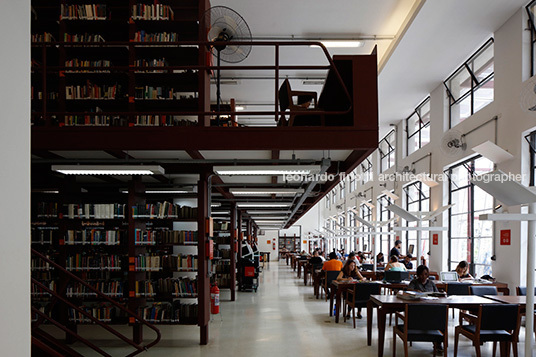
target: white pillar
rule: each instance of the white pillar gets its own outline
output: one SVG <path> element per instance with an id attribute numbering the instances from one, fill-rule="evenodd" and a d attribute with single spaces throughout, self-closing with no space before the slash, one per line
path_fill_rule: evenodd
<path id="1" fill-rule="evenodd" d="M 525 345 L 525 356 L 532 356 L 534 317 L 534 286 L 535 264 L 535 260 L 536 256 L 535 252 L 536 226 L 536 221 L 528 221 L 527 268 L 527 281 L 526 285 L 527 289 L 526 300 L 526 312 Z M 529 203 L 529 214 L 533 214 L 536 213 L 536 203 Z"/>

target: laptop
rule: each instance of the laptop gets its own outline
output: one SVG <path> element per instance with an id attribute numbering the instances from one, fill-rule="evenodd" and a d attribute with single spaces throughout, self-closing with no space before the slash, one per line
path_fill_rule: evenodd
<path id="1" fill-rule="evenodd" d="M 398 283 L 403 281 L 404 280 L 409 279 L 409 272 L 405 271 L 385 271 L 384 274 L 384 281 L 391 283 Z"/>
<path id="2" fill-rule="evenodd" d="M 410 244 L 408 248 L 408 253 L 412 255 L 414 254 L 414 244 Z"/>
<path id="3" fill-rule="evenodd" d="M 456 272 L 440 272 L 440 280 L 444 282 L 457 282 L 458 280 L 458 276 Z"/>
<path id="4" fill-rule="evenodd" d="M 362 267 L 361 265 L 362 270 L 368 271 L 372 271 L 373 269 L 373 264 L 362 264 Z"/>

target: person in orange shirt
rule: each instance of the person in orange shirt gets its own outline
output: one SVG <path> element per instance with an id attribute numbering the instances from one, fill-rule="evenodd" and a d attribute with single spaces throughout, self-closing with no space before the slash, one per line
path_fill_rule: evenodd
<path id="1" fill-rule="evenodd" d="M 343 263 L 339 260 L 338 260 L 335 252 L 331 252 L 329 255 L 330 260 L 325 262 L 324 263 L 322 269 L 322 270 L 327 271 L 341 271 L 343 267 Z"/>

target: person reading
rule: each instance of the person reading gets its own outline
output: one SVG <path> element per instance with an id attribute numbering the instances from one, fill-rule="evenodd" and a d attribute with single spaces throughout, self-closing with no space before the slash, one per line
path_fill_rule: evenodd
<path id="1" fill-rule="evenodd" d="M 407 270 L 409 270 L 413 269 L 413 265 L 411 261 L 412 257 L 412 255 L 408 253 L 405 257 L 404 260 L 403 264 L 404 264 Z"/>
<path id="2" fill-rule="evenodd" d="M 362 281 L 367 280 L 360 273 L 357 268 L 356 261 L 348 259 L 346 263 L 337 277 L 337 281 L 352 281 L 355 279 Z M 357 318 L 360 319 L 362 318 L 361 312 L 361 308 L 358 308 Z M 350 312 L 348 312 L 347 317 L 348 319 L 350 316 Z"/>
<path id="3" fill-rule="evenodd" d="M 327 271 L 339 271 L 343 268 L 343 264 L 339 259 L 338 261 L 337 256 L 335 252 L 331 252 L 329 255 L 330 260 L 326 261 L 323 265 L 322 270 Z"/>
<path id="4" fill-rule="evenodd" d="M 407 271 L 406 267 L 401 263 L 398 261 L 398 257 L 394 255 L 392 255 L 388 264 L 386 265 L 385 270 L 386 271 Z"/>
<path id="5" fill-rule="evenodd" d="M 461 281 L 471 280 L 475 278 L 469 273 L 469 265 L 467 261 L 463 260 L 464 261 L 460 261 L 455 270 L 458 276 L 458 280 Z"/>

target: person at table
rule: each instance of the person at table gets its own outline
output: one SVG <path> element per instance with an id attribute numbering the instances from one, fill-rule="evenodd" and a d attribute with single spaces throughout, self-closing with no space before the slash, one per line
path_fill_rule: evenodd
<path id="1" fill-rule="evenodd" d="M 469 272 L 469 264 L 464 260 L 465 261 L 460 261 L 455 270 L 458 276 L 458 280 L 460 281 L 464 281 L 474 279 Z"/>
<path id="2" fill-rule="evenodd" d="M 407 289 L 409 290 L 423 292 L 439 292 L 434 282 L 429 279 L 430 274 L 428 266 L 423 265 L 419 265 L 416 271 L 417 277 L 412 280 L 409 284 Z"/>
<path id="3" fill-rule="evenodd" d="M 342 270 L 343 266 L 343 264 L 339 259 L 338 261 L 337 256 L 335 252 L 331 252 L 329 255 L 330 260 L 326 261 L 323 265 L 322 270 L 327 271 L 338 271 Z"/>
<path id="4" fill-rule="evenodd" d="M 376 260 L 377 264 L 383 264 L 384 262 L 384 255 L 381 251 L 379 254 L 378 252 L 377 258 Z"/>
<path id="5" fill-rule="evenodd" d="M 367 280 L 360 273 L 357 268 L 356 261 L 348 259 L 345 264 L 338 276 L 336 280 L 341 282 L 346 281 L 353 281 L 354 279 L 362 281 Z M 361 312 L 361 308 L 358 308 L 357 318 L 360 319 L 362 318 Z M 350 316 L 350 311 L 348 311 L 347 318 L 351 317 Z M 344 293 L 344 299 L 346 299 L 346 293 Z"/>
<path id="6" fill-rule="evenodd" d="M 361 265 L 361 264 L 358 259 L 355 252 L 350 252 L 347 259 L 344 261 L 344 265 L 346 265 L 349 261 L 353 261 L 355 262 L 357 267 L 359 268 Z"/>
<path id="7" fill-rule="evenodd" d="M 408 253 L 405 257 L 403 263 L 407 270 L 411 270 L 413 269 L 413 265 L 411 261 L 412 257 L 412 255 Z"/>
<path id="8" fill-rule="evenodd" d="M 313 254 L 313 257 L 309 260 L 310 264 L 314 266 L 316 265 L 320 265 L 324 263 L 324 261 L 320 255 L 318 250 L 315 250 Z"/>
<path id="9" fill-rule="evenodd" d="M 391 258 L 393 255 L 396 256 L 398 260 L 399 259 L 403 258 L 400 251 L 402 245 L 402 241 L 400 240 L 396 240 L 395 242 L 395 246 L 391 249 L 390 254 Z"/>
<path id="10" fill-rule="evenodd" d="M 398 261 L 398 257 L 396 255 L 392 255 L 388 264 L 386 265 L 385 270 L 386 271 L 407 271 L 406 267 L 401 263 Z"/>

